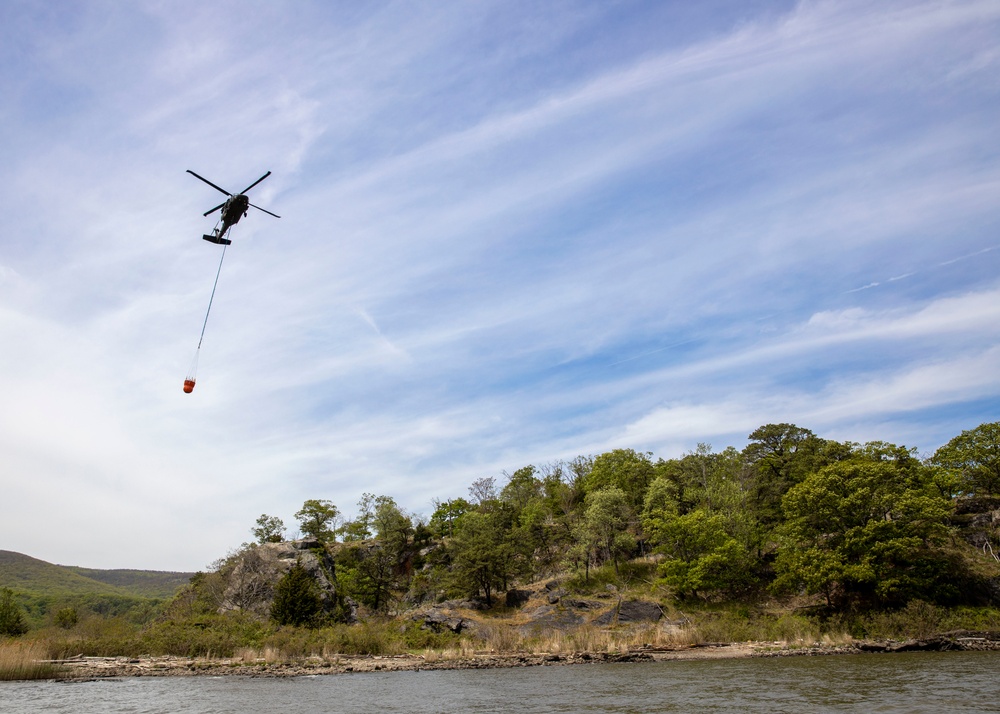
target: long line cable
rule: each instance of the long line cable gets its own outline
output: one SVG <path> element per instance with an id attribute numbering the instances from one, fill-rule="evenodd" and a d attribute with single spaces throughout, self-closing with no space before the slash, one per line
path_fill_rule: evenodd
<path id="1" fill-rule="evenodd" d="M 227 246 L 224 244 L 223 249 L 212 290 L 201 332 L 193 360 L 184 382 L 184 392 L 189 393 L 193 391 L 195 385 L 201 348 L 216 290 L 221 272 L 222 265 L 224 260 Z"/>
<path id="2" fill-rule="evenodd" d="M 214 300 L 214 296 L 221 271 L 222 265 L 226 252 L 227 245 L 224 245 L 213 287 L 200 336 L 197 349 L 200 350 L 212 305 Z"/>

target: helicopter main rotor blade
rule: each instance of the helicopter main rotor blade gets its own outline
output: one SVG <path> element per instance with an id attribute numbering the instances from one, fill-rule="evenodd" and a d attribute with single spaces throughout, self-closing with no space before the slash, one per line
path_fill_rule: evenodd
<path id="1" fill-rule="evenodd" d="M 224 203 L 220 204 L 212 209 L 211 209 L 202 215 L 206 217 L 212 213 L 220 209 L 224 206 L 226 202 L 222 202 Z"/>
<path id="2" fill-rule="evenodd" d="M 226 194 L 228 196 L 234 195 L 225 190 L 208 180 L 194 172 L 190 170 L 186 171 L 222 193 Z"/>
<path id="3" fill-rule="evenodd" d="M 249 205 L 276 218 L 281 218 L 278 215 L 271 212 L 266 209 L 264 209 L 251 203 Z"/>
<path id="4" fill-rule="evenodd" d="M 242 191 L 241 194 L 245 194 L 251 189 L 268 177 L 271 173 L 271 170 L 266 173 L 253 183 Z"/>

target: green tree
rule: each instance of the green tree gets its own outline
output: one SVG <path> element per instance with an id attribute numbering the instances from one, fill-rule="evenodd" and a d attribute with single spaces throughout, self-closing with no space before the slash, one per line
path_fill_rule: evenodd
<path id="1" fill-rule="evenodd" d="M 473 510 L 465 514 L 459 522 L 451 546 L 453 561 L 453 574 L 459 587 L 474 595 L 483 594 L 488 605 L 492 605 L 494 593 L 506 588 L 516 571 L 517 550 L 511 540 L 510 531 L 505 528 L 502 516 L 496 512 L 482 512 Z"/>
<path id="2" fill-rule="evenodd" d="M 22 610 L 15 598 L 14 593 L 10 588 L 0 588 L 0 635 L 17 637 L 24 634 L 29 630 Z"/>
<path id="3" fill-rule="evenodd" d="M 78 615 L 77 610 L 73 607 L 66 607 L 58 610 L 55 614 L 54 620 L 56 625 L 63 629 L 71 629 L 78 624 Z"/>
<path id="4" fill-rule="evenodd" d="M 535 475 L 535 467 L 529 465 L 514 472 L 509 478 L 508 482 L 501 491 L 499 498 L 514 507 L 515 513 L 519 513 L 533 500 L 543 496 L 542 483 Z"/>
<path id="5" fill-rule="evenodd" d="M 1000 422 L 983 423 L 974 429 L 964 431 L 936 451 L 931 460 L 933 464 L 946 469 L 956 475 L 959 483 L 967 493 L 989 496 L 1000 495 Z"/>
<path id="6" fill-rule="evenodd" d="M 463 498 L 458 498 L 445 501 L 435 501 L 435 510 L 431 517 L 429 525 L 432 532 L 439 537 L 450 537 L 454 535 L 457 521 L 466 513 L 473 509 L 473 505 Z"/>
<path id="7" fill-rule="evenodd" d="M 371 527 L 375 530 L 376 543 L 359 554 L 357 566 L 358 593 L 365 604 L 376 610 L 383 609 L 391 600 L 395 589 L 400 587 L 409 571 L 409 562 L 412 555 L 411 548 L 414 532 L 412 519 L 403 512 L 392 498 L 387 496 L 379 496 L 372 499 Z"/>
<path id="8" fill-rule="evenodd" d="M 365 492 L 358 503 L 358 517 L 344 524 L 341 529 L 344 542 L 364 541 L 372 537 L 372 521 L 374 517 L 375 498 L 374 494 Z"/>
<path id="9" fill-rule="evenodd" d="M 590 545 L 586 550 L 600 555 L 602 560 L 612 560 L 616 574 L 619 574 L 619 562 L 621 558 L 629 556 L 635 548 L 636 542 L 634 535 L 628 531 L 632 521 L 632 514 L 629 498 L 621 488 L 609 487 L 588 494 L 586 498 L 586 508 L 579 532 L 581 540 Z"/>
<path id="10" fill-rule="evenodd" d="M 323 604 L 318 585 L 312 575 L 297 561 L 285 575 L 277 583 L 271 608 L 271 618 L 280 625 L 313 626 L 318 625 L 323 608 Z"/>
<path id="11" fill-rule="evenodd" d="M 947 581 L 949 562 L 939 547 L 945 537 L 950 504 L 933 485 L 931 472 L 914 457 L 910 449 L 874 441 L 857 450 L 851 459 L 829 464 L 791 488 L 782 501 L 787 520 L 782 528 L 783 539 L 775 564 L 777 589 L 791 590 L 802 589 L 809 593 L 824 594 L 829 605 L 857 601 L 878 605 L 900 605 L 915 597 L 933 599 L 952 590 Z"/>
<path id="12" fill-rule="evenodd" d="M 295 513 L 295 518 L 299 521 L 301 533 L 311 536 L 324 543 L 334 540 L 336 522 L 340 512 L 333 503 L 327 500 L 310 499 L 304 502 L 302 509 Z"/>
<path id="13" fill-rule="evenodd" d="M 699 507 L 682 515 L 668 510 L 644 512 L 644 526 L 657 552 L 667 556 L 659 568 L 664 582 L 675 589 L 683 597 L 690 595 L 697 597 L 709 593 L 721 593 L 732 596 L 742 594 L 753 585 L 755 568 L 752 557 L 742 545 L 726 531 L 727 519 L 721 514 L 713 514 Z"/>
<path id="14" fill-rule="evenodd" d="M 285 528 L 282 520 L 278 517 L 262 514 L 256 521 L 256 527 L 252 528 L 251 532 L 259 544 L 270 543 L 278 543 L 283 541 Z"/>
<path id="15" fill-rule="evenodd" d="M 750 504 L 760 522 L 766 526 L 773 526 L 782 520 L 781 502 L 787 490 L 827 464 L 850 457 L 852 453 L 852 446 L 818 438 L 812 431 L 787 423 L 762 425 L 748 436 L 749 442 L 742 453 L 753 472 Z"/>
<path id="16" fill-rule="evenodd" d="M 649 452 L 637 452 L 631 449 L 617 449 L 599 455 L 593 461 L 586 479 L 587 492 L 590 493 L 609 488 L 617 488 L 625 494 L 629 506 L 637 512 L 641 510 L 646 490 L 655 473 Z"/>

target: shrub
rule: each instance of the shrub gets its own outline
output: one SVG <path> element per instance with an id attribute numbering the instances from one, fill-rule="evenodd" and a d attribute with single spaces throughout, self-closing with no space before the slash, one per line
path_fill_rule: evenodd
<path id="1" fill-rule="evenodd" d="M 29 630 L 21 608 L 15 600 L 13 591 L 8 588 L 0 588 L 0 635 L 12 636 L 16 637 L 24 634 Z"/>

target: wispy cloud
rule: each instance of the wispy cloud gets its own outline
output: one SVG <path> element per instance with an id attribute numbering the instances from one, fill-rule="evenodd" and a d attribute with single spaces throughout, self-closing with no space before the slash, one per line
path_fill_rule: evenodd
<path id="1" fill-rule="evenodd" d="M 832 438 L 919 439 L 931 449 L 1000 403 L 996 379 L 1000 294 L 995 232 L 1000 165 L 990 151 L 1000 115 L 1000 7 L 990 1 L 958 2 L 799 2 L 766 8 L 722 3 L 709 13 L 664 3 L 634 6 L 503 3 L 345 6 L 306 2 L 296 8 L 147 2 L 125 7 L 97 3 L 56 14 L 30 5 L 0 10 L 1 147 L 0 364 L 11 378 L 0 406 L 0 443 L 17 497 L 0 504 L 3 546 L 59 561 L 113 567 L 201 567 L 241 540 L 261 510 L 289 518 L 305 498 L 330 498 L 347 511 L 363 490 L 389 493 L 411 510 L 427 510 L 432 498 L 463 494 L 470 480 L 527 464 L 630 445 L 673 457 L 705 440 L 725 447 L 766 421 L 794 421 Z M 188 167 L 231 189 L 273 170 L 251 197 L 283 219 L 253 213 L 237 226 L 207 330 L 194 395 L 179 391 L 204 315 L 219 253 L 199 239 L 218 195 L 183 172 Z M 143 532 L 134 549 L 112 555 L 94 546 L 125 532 Z M 11 504 L 44 504 L 47 521 L 66 525 L 37 535 L 38 508 Z"/>

